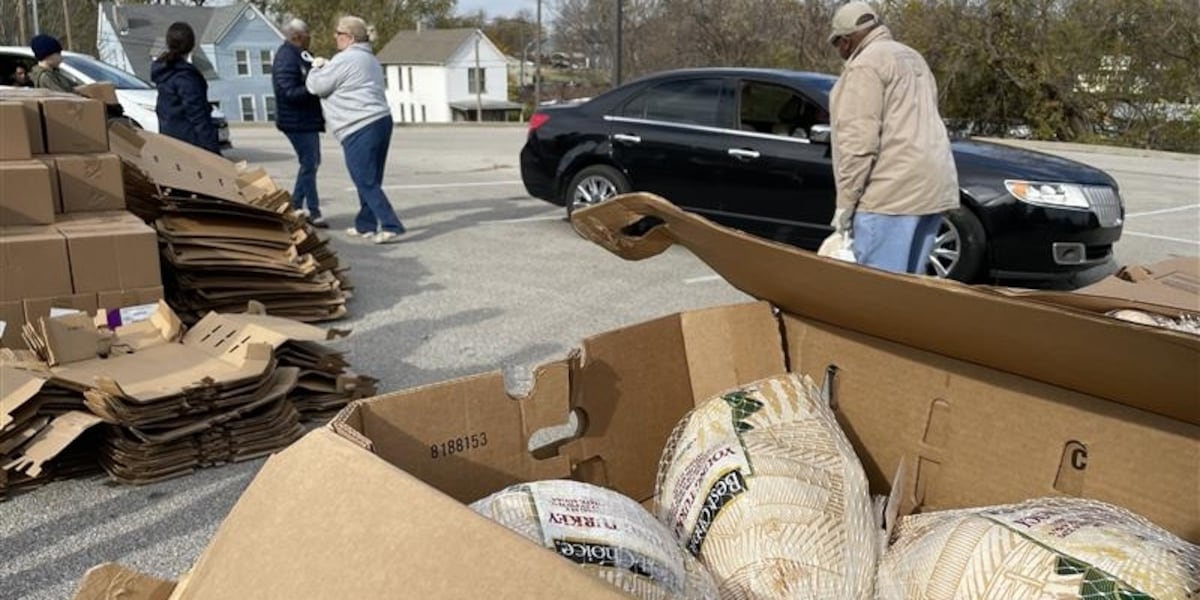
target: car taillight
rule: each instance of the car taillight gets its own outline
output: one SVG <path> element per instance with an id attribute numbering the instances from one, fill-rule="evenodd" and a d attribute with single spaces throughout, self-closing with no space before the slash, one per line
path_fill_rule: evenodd
<path id="1" fill-rule="evenodd" d="M 534 113 L 530 118 L 528 130 L 531 133 L 539 128 L 551 119 L 548 114 L 542 113 Z"/>

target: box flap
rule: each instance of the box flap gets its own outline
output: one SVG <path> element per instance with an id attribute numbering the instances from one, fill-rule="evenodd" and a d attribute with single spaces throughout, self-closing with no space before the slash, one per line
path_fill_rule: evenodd
<path id="1" fill-rule="evenodd" d="M 23 370 L 0 364 L 0 431 L 12 422 L 12 414 L 19 408 L 36 396 L 45 383 L 45 379 Z"/>
<path id="2" fill-rule="evenodd" d="M 623 593 L 567 561 L 503 528 L 325 428 L 318 429 L 270 459 L 258 474 L 218 530 L 180 590 L 179 599 L 215 599 L 242 598 L 299 600 L 325 598 L 468 598 L 484 593 L 496 598 L 628 598 Z"/>
<path id="3" fill-rule="evenodd" d="M 634 193 L 576 212 L 571 220 L 579 233 L 626 259 L 639 260 L 661 253 L 675 242 L 685 246 L 737 288 L 790 313 L 1108 399 L 1195 424 L 1200 424 L 1200 337 L 1145 327 L 1132 327 L 1109 318 L 1003 296 L 951 282 L 929 278 L 893 274 L 849 264 L 724 228 L 680 209 L 652 194 Z"/>
<path id="4" fill-rule="evenodd" d="M 736 386 L 787 372 L 779 326 L 768 304 L 759 302 L 676 314 L 585 339 L 572 380 L 572 406 L 582 424 L 580 437 L 562 446 L 561 453 L 571 457 L 573 478 L 616 489 L 640 502 L 653 496 L 654 476 L 665 442 L 682 416 L 699 402 Z"/>
<path id="5" fill-rule="evenodd" d="M 133 571 L 115 563 L 104 563 L 88 570 L 73 596 L 73 600 L 169 600 L 176 583 L 159 579 Z"/>
<path id="6" fill-rule="evenodd" d="M 373 451 L 385 460 L 462 502 L 471 502 L 513 484 L 531 480 L 570 477 L 570 466 L 565 457 L 538 458 L 531 453 L 530 439 L 537 431 L 567 423 L 569 408 L 569 366 L 565 360 L 540 367 L 534 375 L 535 383 L 531 392 L 521 399 L 509 396 L 502 372 L 488 373 L 363 400 L 356 403 L 353 416 L 339 418 L 338 431 L 355 430 L 362 436 L 349 436 L 362 446 L 362 437 L 370 440 Z"/>
<path id="7" fill-rule="evenodd" d="M 193 192 L 216 198 L 237 202 L 245 202 L 238 188 L 238 172 L 234 163 L 218 155 L 181 141 L 163 135 L 141 130 L 113 127 L 113 141 L 111 150 L 138 167 L 160 186 L 177 190 Z"/>

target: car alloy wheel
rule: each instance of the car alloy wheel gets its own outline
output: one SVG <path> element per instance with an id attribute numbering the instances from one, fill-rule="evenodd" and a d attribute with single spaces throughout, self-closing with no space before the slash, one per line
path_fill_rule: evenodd
<path id="1" fill-rule="evenodd" d="M 961 258 L 963 250 L 962 240 L 959 230 L 949 218 L 943 217 L 930 254 L 930 260 L 927 272 L 940 278 L 946 278 L 950 277 Z"/>
<path id="2" fill-rule="evenodd" d="M 612 198 L 619 194 L 617 187 L 612 181 L 600 175 L 592 175 L 585 178 L 578 183 L 573 191 L 572 198 L 572 208 L 575 209 L 593 205 Z"/>

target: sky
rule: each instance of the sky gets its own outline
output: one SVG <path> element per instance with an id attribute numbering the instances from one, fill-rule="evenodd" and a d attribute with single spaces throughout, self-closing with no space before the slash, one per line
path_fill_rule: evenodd
<path id="1" fill-rule="evenodd" d="M 469 13 L 474 12 L 481 8 L 490 16 L 510 16 L 523 8 L 528 8 L 532 14 L 536 10 L 537 0 L 457 0 L 457 8 L 460 13 Z M 547 8 L 551 0 L 543 0 L 543 19 L 547 18 Z"/>

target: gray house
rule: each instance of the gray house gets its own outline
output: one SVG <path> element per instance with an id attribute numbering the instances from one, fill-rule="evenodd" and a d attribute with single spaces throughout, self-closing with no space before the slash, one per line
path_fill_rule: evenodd
<path id="1" fill-rule="evenodd" d="M 229 121 L 274 121 L 275 104 L 271 79 L 271 69 L 275 52 L 284 38 L 279 28 L 251 4 L 243 3 L 217 7 L 192 7 L 161 5 L 127 5 L 106 1 L 99 4 L 97 50 L 101 60 L 150 81 L 151 61 L 164 50 L 164 35 L 172 22 L 183 21 L 191 25 L 197 36 L 197 45 L 192 60 L 209 81 L 209 100 L 218 104 Z"/>

